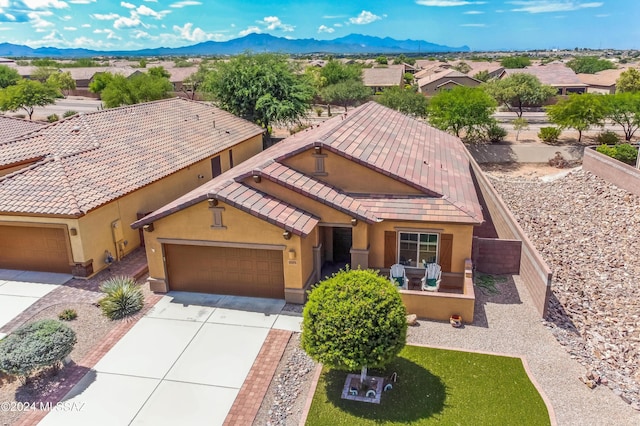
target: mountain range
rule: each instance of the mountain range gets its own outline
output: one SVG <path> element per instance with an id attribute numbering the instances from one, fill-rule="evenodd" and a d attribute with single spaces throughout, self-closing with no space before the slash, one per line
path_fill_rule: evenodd
<path id="1" fill-rule="evenodd" d="M 419 54 L 449 52 L 469 51 L 469 46 L 453 47 L 417 40 L 398 40 L 388 37 L 382 38 L 357 34 L 353 34 L 332 40 L 300 39 L 293 39 L 278 37 L 267 34 L 253 34 L 223 42 L 208 41 L 189 46 L 174 48 L 163 47 L 128 51 L 99 51 L 84 49 L 72 49 L 49 47 L 32 48 L 24 45 L 18 45 L 7 43 L 0 43 L 0 56 L 17 57 L 82 57 L 105 56 L 190 56 L 213 55 L 233 55 L 248 51 L 257 52 L 278 52 L 292 54 L 307 54 L 316 53 L 339 54 L 408 54 L 415 53 Z"/>

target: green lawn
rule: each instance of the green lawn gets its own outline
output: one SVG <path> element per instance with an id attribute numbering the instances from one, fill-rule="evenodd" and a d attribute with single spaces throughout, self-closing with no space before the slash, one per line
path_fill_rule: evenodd
<path id="1" fill-rule="evenodd" d="M 380 405 L 340 399 L 347 372 L 325 369 L 319 381 L 308 417 L 307 425 L 430 425 L 434 424 L 449 425 L 550 425 L 547 409 L 540 395 L 529 379 L 519 358 L 506 357 L 411 346 L 407 346 L 385 372 L 370 371 L 370 375 L 389 376 L 395 371 L 398 375 L 398 381 L 390 391 L 383 393 Z"/>

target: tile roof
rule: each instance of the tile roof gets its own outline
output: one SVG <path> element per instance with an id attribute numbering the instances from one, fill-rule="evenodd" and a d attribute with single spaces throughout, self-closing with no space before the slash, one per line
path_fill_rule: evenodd
<path id="1" fill-rule="evenodd" d="M 390 67 L 386 68 L 364 68 L 362 71 L 363 84 L 368 87 L 377 86 L 400 86 L 403 80 L 404 70 L 402 67 Z"/>
<path id="2" fill-rule="evenodd" d="M 418 87 L 422 87 L 426 85 L 437 81 L 442 79 L 461 78 L 468 78 L 477 82 L 480 83 L 480 81 L 475 79 L 469 75 L 465 74 L 453 69 L 449 69 L 441 72 L 435 73 L 419 79 L 417 83 Z"/>
<path id="3" fill-rule="evenodd" d="M 618 69 L 613 69 L 605 70 L 598 72 L 594 74 L 577 74 L 577 76 L 581 82 L 588 85 L 597 86 L 615 86 L 619 77 L 623 72 L 629 70 L 624 68 L 620 68 Z"/>
<path id="4" fill-rule="evenodd" d="M 17 118 L 0 115 L 0 143 L 8 141 L 27 134 L 33 131 L 40 129 L 46 125 L 46 123 L 21 119 Z"/>
<path id="5" fill-rule="evenodd" d="M 551 63 L 546 65 L 532 66 L 521 69 L 505 69 L 504 74 L 501 78 L 517 73 L 525 73 L 533 75 L 539 79 L 541 83 L 557 87 L 560 86 L 586 87 L 586 84 L 582 83 L 576 74 L 572 69 L 561 63 Z"/>
<path id="6" fill-rule="evenodd" d="M 36 159 L 36 163 L 0 178 L 0 212 L 6 213 L 80 215 L 178 171 L 263 132 L 261 128 L 222 110 L 203 103 L 176 98 L 77 115 L 47 126 L 22 138 L 0 143 L 0 167 Z"/>
<path id="7" fill-rule="evenodd" d="M 370 102 L 344 115 L 336 116 L 322 124 L 293 135 L 161 208 L 133 224 L 135 229 L 209 198 L 231 201 L 237 193 L 228 193 L 226 187 L 238 185 L 249 176 L 257 174 L 309 197 L 342 211 L 369 222 L 387 219 L 454 222 L 476 224 L 482 222 L 483 216 L 474 187 L 465 148 L 460 139 L 431 127 L 423 122 L 385 107 L 375 102 Z M 320 145 L 323 150 L 329 151 L 422 191 L 423 196 L 399 197 L 394 194 L 376 195 L 348 194 L 315 178 L 309 177 L 284 165 L 283 160 Z M 259 205 L 247 211 L 260 218 Z M 295 228 L 299 234 L 303 230 Z"/>

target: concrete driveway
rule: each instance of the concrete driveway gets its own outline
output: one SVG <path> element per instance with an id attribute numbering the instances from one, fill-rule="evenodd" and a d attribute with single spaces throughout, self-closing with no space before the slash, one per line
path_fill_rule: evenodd
<path id="1" fill-rule="evenodd" d="M 45 425 L 190 425 L 222 425 L 271 328 L 299 331 L 302 319 L 299 314 L 283 313 L 284 301 L 280 300 L 175 292 L 171 292 L 134 326 L 63 399 L 66 409 L 50 412 L 40 424 Z"/>
<path id="2" fill-rule="evenodd" d="M 71 279 L 71 275 L 66 274 L 12 270 L 0 269 L 0 329 L 27 308 L 60 285 Z M 0 338 L 4 337 L 4 333 L 0 333 Z"/>

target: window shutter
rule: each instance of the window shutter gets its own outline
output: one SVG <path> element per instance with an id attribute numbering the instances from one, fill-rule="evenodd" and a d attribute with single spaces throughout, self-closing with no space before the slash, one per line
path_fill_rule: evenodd
<path id="1" fill-rule="evenodd" d="M 453 234 L 440 234 L 440 251 L 439 262 L 443 272 L 451 272 L 453 240 Z"/>
<path id="2" fill-rule="evenodd" d="M 397 239 L 395 231 L 385 231 L 384 236 L 384 268 L 390 268 L 393 264 L 397 263 L 396 259 L 397 253 L 396 254 L 397 246 Z"/>

